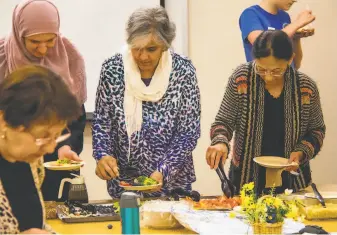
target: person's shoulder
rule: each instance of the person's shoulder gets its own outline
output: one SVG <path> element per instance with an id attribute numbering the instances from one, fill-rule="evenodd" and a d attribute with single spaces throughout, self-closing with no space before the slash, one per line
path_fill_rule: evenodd
<path id="1" fill-rule="evenodd" d="M 300 85 L 300 89 L 303 90 L 308 89 L 315 93 L 318 92 L 318 88 L 317 84 L 315 80 L 304 73 L 299 71 L 296 71 L 297 75 L 299 79 Z"/>
<path id="2" fill-rule="evenodd" d="M 72 43 L 70 39 L 64 36 L 61 36 L 61 37 L 63 44 L 67 51 L 71 50 L 70 51 L 76 50 L 76 48 L 74 44 Z"/>
<path id="3" fill-rule="evenodd" d="M 61 38 L 64 46 L 68 55 L 68 58 L 74 60 L 80 60 L 84 61 L 82 54 L 80 52 L 75 45 L 69 38 L 62 36 Z"/>
<path id="4" fill-rule="evenodd" d="M 105 60 L 104 61 L 102 64 L 101 71 L 101 79 L 105 80 L 109 80 L 110 82 L 114 83 L 114 85 L 120 84 L 120 80 L 121 82 L 123 79 L 124 70 L 123 65 L 123 59 L 122 54 L 118 53 L 117 53 Z"/>
<path id="5" fill-rule="evenodd" d="M 247 8 L 244 10 L 243 11 L 241 14 L 240 18 L 244 17 L 245 16 L 257 15 L 261 10 L 259 6 L 258 5 L 254 5 L 252 6 L 251 6 Z"/>
<path id="6" fill-rule="evenodd" d="M 191 60 L 186 56 L 172 52 L 171 51 L 172 56 L 173 66 L 173 71 L 179 79 L 181 79 L 182 84 L 188 86 L 192 84 L 197 84 L 196 68 L 194 66 Z"/>
<path id="7" fill-rule="evenodd" d="M 106 69 L 112 70 L 121 66 L 123 66 L 123 57 L 121 53 L 115 53 L 115 54 L 108 58 L 103 61 L 102 67 Z"/>
<path id="8" fill-rule="evenodd" d="M 248 84 L 249 82 L 249 75 L 252 68 L 252 62 L 248 62 L 241 64 L 234 69 L 230 77 L 229 78 L 228 82 L 230 86 L 234 86 L 235 87 L 242 83 L 244 83 Z"/>
<path id="9" fill-rule="evenodd" d="M 246 77 L 248 76 L 250 69 L 251 71 L 252 66 L 252 62 L 248 62 L 241 64 L 235 68 L 232 74 L 232 77 L 235 79 L 239 77 L 245 76 Z"/>
<path id="10" fill-rule="evenodd" d="M 186 56 L 176 53 L 171 51 L 172 58 L 173 64 L 173 68 L 174 70 L 178 70 L 185 69 L 186 72 L 195 72 L 195 68 L 192 63 L 191 59 Z"/>

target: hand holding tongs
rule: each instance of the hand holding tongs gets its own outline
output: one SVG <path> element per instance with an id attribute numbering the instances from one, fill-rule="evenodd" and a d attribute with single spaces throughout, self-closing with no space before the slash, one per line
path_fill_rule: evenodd
<path id="1" fill-rule="evenodd" d="M 227 177 L 224 170 L 224 167 L 222 159 L 221 159 L 217 168 L 216 171 L 221 181 L 221 188 L 225 196 L 229 198 L 233 197 L 235 194 L 235 187 L 232 183 Z"/>
<path id="2" fill-rule="evenodd" d="M 312 182 L 311 186 L 315 195 L 315 196 L 317 199 L 321 204 L 325 209 L 326 207 L 325 202 L 323 197 L 322 196 L 319 192 L 315 184 L 313 183 Z"/>
<path id="3" fill-rule="evenodd" d="M 184 190 L 183 188 L 175 188 L 169 192 L 169 196 L 175 200 L 175 201 L 179 201 L 180 198 L 188 197 L 192 199 L 193 201 L 198 202 L 200 201 L 201 197 L 200 193 L 196 191 L 193 190 L 191 191 Z"/>

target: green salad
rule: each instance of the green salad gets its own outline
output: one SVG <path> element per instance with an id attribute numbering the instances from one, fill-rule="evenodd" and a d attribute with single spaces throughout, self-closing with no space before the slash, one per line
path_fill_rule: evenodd
<path id="1" fill-rule="evenodd" d="M 134 180 L 134 183 L 139 185 L 140 186 L 146 186 L 157 185 L 158 183 L 157 181 L 151 178 L 144 176 L 140 176 Z"/>

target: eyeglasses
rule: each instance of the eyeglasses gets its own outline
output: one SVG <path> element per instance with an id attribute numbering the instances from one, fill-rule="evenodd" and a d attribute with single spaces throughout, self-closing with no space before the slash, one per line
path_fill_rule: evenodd
<path id="1" fill-rule="evenodd" d="M 64 141 L 70 137 L 71 135 L 71 133 L 69 129 L 67 127 L 65 130 L 65 133 L 55 138 L 39 138 L 35 139 L 35 142 L 37 146 L 42 146 L 49 143 L 53 141 L 55 141 L 55 143 L 59 143 Z"/>
<path id="2" fill-rule="evenodd" d="M 279 77 L 283 76 L 286 70 L 287 69 L 284 69 L 278 68 L 270 71 L 260 67 L 259 66 L 255 64 L 255 72 L 261 76 L 265 76 L 269 74 L 274 77 Z"/>

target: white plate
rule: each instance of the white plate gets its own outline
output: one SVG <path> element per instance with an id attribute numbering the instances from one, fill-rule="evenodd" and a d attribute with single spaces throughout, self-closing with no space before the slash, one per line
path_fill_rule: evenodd
<path id="1" fill-rule="evenodd" d="M 124 188 L 125 190 L 132 191 L 147 191 L 155 189 L 160 186 L 162 185 L 160 184 L 156 184 L 158 185 L 142 186 L 124 186 L 120 185 L 120 187 Z"/>
<path id="2" fill-rule="evenodd" d="M 84 161 L 80 162 L 77 164 L 66 164 L 59 166 L 53 164 L 56 164 L 56 161 L 50 161 L 52 162 L 48 162 L 44 163 L 44 167 L 50 170 L 59 171 L 64 171 L 77 170 L 79 169 L 85 164 Z"/>
<path id="3" fill-rule="evenodd" d="M 295 164 L 296 166 L 296 163 L 289 164 L 288 161 L 288 159 L 279 157 L 269 156 L 259 156 L 261 157 L 256 157 L 252 160 L 255 160 L 253 161 L 260 165 L 267 168 L 275 168 L 273 169 L 283 168 L 294 165 Z"/>
<path id="4" fill-rule="evenodd" d="M 320 192 L 321 196 L 322 194 L 323 199 L 337 199 L 337 193 L 335 192 Z M 307 193 L 306 192 L 305 197 L 310 198 L 316 198 L 315 194 L 313 193 Z"/>

